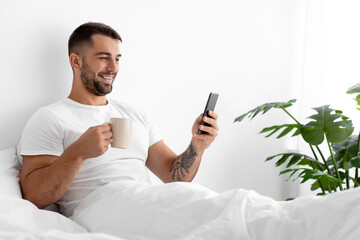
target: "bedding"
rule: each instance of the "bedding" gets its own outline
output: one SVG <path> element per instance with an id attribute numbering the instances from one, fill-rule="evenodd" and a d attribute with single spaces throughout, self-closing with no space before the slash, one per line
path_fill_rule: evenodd
<path id="1" fill-rule="evenodd" d="M 116 181 L 99 188 L 86 197 L 75 210 L 72 218 L 67 218 L 56 212 L 44 210 L 40 210 L 30 202 L 22 199 L 19 183 L 19 167 L 15 155 L 15 148 L 0 151 L 0 239 L 11 239 L 30 240 L 37 239 L 58 240 L 63 239 L 126 240 L 159 240 L 163 239 L 182 240 L 194 239 L 198 240 L 245 239 L 281 239 L 358 239 L 360 232 L 358 225 L 360 221 L 360 188 L 345 191 L 321 197 L 313 196 L 301 197 L 293 201 L 275 201 L 270 198 L 262 196 L 253 191 L 238 189 L 231 190 L 220 194 L 197 184 L 187 183 L 154 184 L 131 181 Z"/>
<path id="2" fill-rule="evenodd" d="M 90 233 L 83 227 L 71 220 L 56 212 L 44 210 L 40 210 L 30 202 L 22 198 L 19 182 L 19 166 L 17 161 L 15 148 L 11 148 L 0 151 L 0 240 L 15 239 L 20 240 L 45 239 L 50 240 L 71 239 L 118 240 L 122 239 L 102 233 Z"/>
<path id="3" fill-rule="evenodd" d="M 23 232 L 4 232 L 0 231 L 0 239 L 3 240 L 68 240 L 72 239 L 77 240 L 122 240 L 120 239 L 115 237 L 100 233 L 68 233 L 61 231 L 53 230 L 49 230 L 49 231 L 42 233 L 33 233 L 31 234 Z"/>
<path id="4" fill-rule="evenodd" d="M 105 240 L 118 240 L 122 239 L 102 233 L 90 233 L 83 227 L 71 220 L 61 215 L 61 214 L 45 210 L 40 210 L 34 205 L 28 201 L 19 198 L 8 196 L 0 196 L 0 239 L 5 240 L 28 240 L 37 239 L 56 240 L 75 239 L 80 240 L 84 239 Z"/>
<path id="5" fill-rule="evenodd" d="M 174 183 L 158 185 L 153 185 L 131 181 L 117 181 L 106 185 L 96 190 L 86 197 L 75 210 L 72 219 L 92 232 L 102 232 L 127 239 L 159 240 L 164 239 L 182 240 L 189 239 L 250 239 L 260 240 L 269 239 L 285 240 L 294 239 L 358 239 L 360 235 L 360 188 L 345 191 L 321 197 L 315 196 L 301 197 L 292 201 L 276 201 L 270 198 L 262 196 L 253 191 L 235 189 L 219 194 L 201 186 L 191 183 Z"/>
<path id="6" fill-rule="evenodd" d="M 19 171 L 20 169 L 17 160 L 15 147 L 13 148 L 5 149 L 0 151 L 0 196 L 10 196 L 18 198 L 22 198 L 19 182 Z"/>

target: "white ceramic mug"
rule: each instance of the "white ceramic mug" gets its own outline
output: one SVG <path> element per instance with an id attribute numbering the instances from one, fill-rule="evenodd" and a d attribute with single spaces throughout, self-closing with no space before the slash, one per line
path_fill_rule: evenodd
<path id="1" fill-rule="evenodd" d="M 110 118 L 110 120 L 109 124 L 111 128 L 112 135 L 111 140 L 111 147 L 124 149 L 128 148 L 130 142 L 132 130 L 132 120 L 128 118 Z"/>

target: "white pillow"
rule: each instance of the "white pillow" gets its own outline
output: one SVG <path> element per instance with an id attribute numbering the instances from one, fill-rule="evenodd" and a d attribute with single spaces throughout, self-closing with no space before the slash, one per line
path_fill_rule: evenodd
<path id="1" fill-rule="evenodd" d="M 3 150 L 0 151 L 0 196 L 10 196 L 19 198 L 23 198 L 22 197 L 20 186 L 20 168 L 17 160 L 16 153 L 16 149 L 15 147 Z"/>

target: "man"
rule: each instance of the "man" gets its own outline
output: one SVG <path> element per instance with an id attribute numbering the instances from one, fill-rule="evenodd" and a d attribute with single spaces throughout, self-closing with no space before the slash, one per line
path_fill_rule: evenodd
<path id="1" fill-rule="evenodd" d="M 22 161 L 21 182 L 23 197 L 33 203 L 39 208 L 43 208 L 58 201 L 64 215 L 71 216 L 75 207 L 80 203 L 82 199 L 97 188 L 110 182 L 122 179 L 130 179 L 140 181 L 149 181 L 146 166 L 165 183 L 176 181 L 191 181 L 197 172 L 204 150 L 209 147 L 218 134 L 217 113 L 210 112 L 211 118 L 204 118 L 203 121 L 211 125 L 207 127 L 200 124 L 202 114 L 196 119 L 192 129 L 193 134 L 189 147 L 178 157 L 164 142 L 147 116 L 125 104 L 114 100 L 107 99 L 106 95 L 111 92 L 112 86 L 119 69 L 119 61 L 121 57 L 119 46 L 121 39 L 118 33 L 108 26 L 100 23 L 87 23 L 78 27 L 71 35 L 69 41 L 69 58 L 73 73 L 73 84 L 69 97 L 39 110 L 34 114 L 25 127 L 18 149 Z M 129 148 L 125 150 L 109 147 L 111 135 L 110 126 L 104 123 L 109 121 L 109 117 L 127 117 L 133 120 L 133 133 Z M 199 128 L 208 134 L 196 134 Z"/>

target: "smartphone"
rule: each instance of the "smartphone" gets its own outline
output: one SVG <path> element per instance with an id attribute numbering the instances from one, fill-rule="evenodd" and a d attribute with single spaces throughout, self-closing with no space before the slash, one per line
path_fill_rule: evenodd
<path id="1" fill-rule="evenodd" d="M 211 117 L 208 115 L 208 111 L 214 111 L 215 107 L 219 94 L 215 93 L 210 93 L 210 94 L 207 101 L 204 112 L 202 116 L 200 125 L 209 126 L 211 126 L 203 121 L 204 116 L 209 117 Z M 198 130 L 197 134 L 206 134 L 208 133 L 199 129 Z"/>

